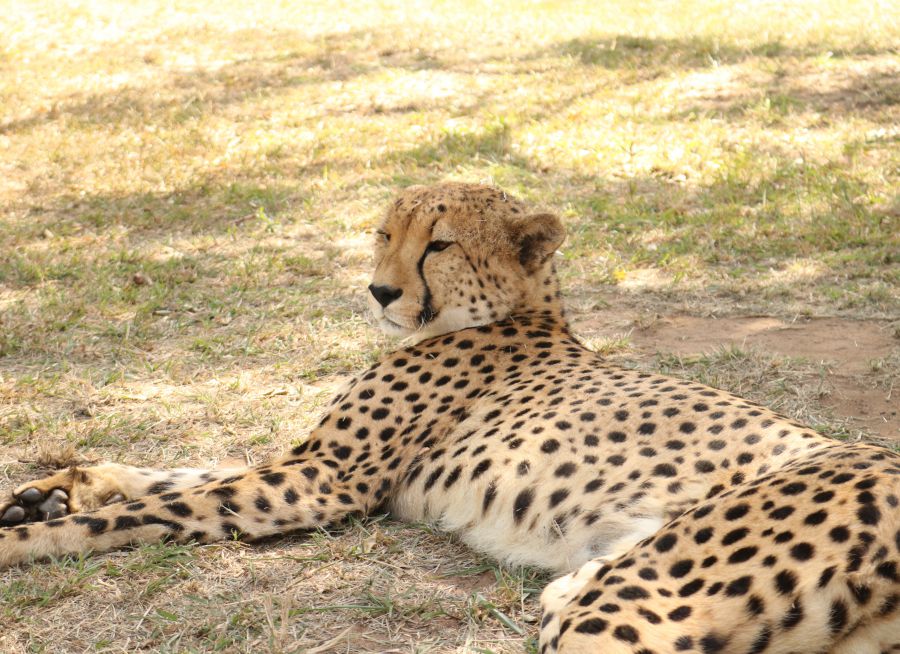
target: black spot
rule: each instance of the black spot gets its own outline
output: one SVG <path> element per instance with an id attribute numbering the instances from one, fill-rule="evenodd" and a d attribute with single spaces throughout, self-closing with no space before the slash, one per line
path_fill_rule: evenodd
<path id="1" fill-rule="evenodd" d="M 561 465 L 553 472 L 556 477 L 566 478 L 570 477 L 576 470 L 575 464 L 569 462 Z"/>
<path id="2" fill-rule="evenodd" d="M 671 532 L 663 535 L 656 540 L 654 544 L 655 549 L 659 552 L 662 553 L 666 552 L 672 549 L 677 542 L 677 536 Z"/>
<path id="3" fill-rule="evenodd" d="M 896 594 L 892 594 L 885 599 L 878 611 L 880 616 L 886 616 L 896 611 L 899 606 L 900 608 L 900 595 Z"/>
<path id="4" fill-rule="evenodd" d="M 793 514 L 795 509 L 790 506 L 783 506 L 769 513 L 769 518 L 776 520 L 783 520 Z"/>
<path id="5" fill-rule="evenodd" d="M 615 628 L 613 633 L 616 639 L 624 642 L 633 643 L 638 642 L 639 638 L 638 632 L 634 628 L 629 625 L 620 625 Z"/>
<path id="6" fill-rule="evenodd" d="M 553 492 L 550 497 L 549 507 L 554 508 L 563 501 L 569 496 L 569 491 L 564 489 L 560 489 Z"/>
<path id="7" fill-rule="evenodd" d="M 752 646 L 748 654 L 762 654 L 768 647 L 770 643 L 772 632 L 771 628 L 767 625 L 764 625 L 754 641 Z"/>
<path id="8" fill-rule="evenodd" d="M 793 602 L 782 620 L 782 626 L 786 629 L 791 629 L 801 622 L 803 620 L 804 614 L 802 606 L 799 599 L 798 599 Z"/>
<path id="9" fill-rule="evenodd" d="M 186 504 L 182 502 L 174 502 L 164 505 L 164 509 L 165 508 L 175 515 L 182 517 L 186 517 L 191 516 L 193 512 L 191 508 Z"/>
<path id="10" fill-rule="evenodd" d="M 739 519 L 745 516 L 749 511 L 751 507 L 747 504 L 741 504 L 730 508 L 726 511 L 725 516 L 725 520 L 731 521 Z"/>
<path id="11" fill-rule="evenodd" d="M 620 599 L 627 600 L 647 599 L 651 596 L 646 590 L 638 586 L 625 586 L 619 590 L 617 594 Z M 606 583 L 609 583 L 610 578 L 608 578 Z"/>
<path id="12" fill-rule="evenodd" d="M 688 597 L 694 594 L 702 588 L 705 582 L 702 578 L 698 578 L 687 583 L 680 588 L 678 592 L 680 597 Z"/>
<path id="13" fill-rule="evenodd" d="M 658 624 L 662 622 L 662 620 L 659 615 L 652 611 L 648 609 L 644 608 L 638 608 L 638 614 L 647 620 L 651 624 Z"/>
<path id="14" fill-rule="evenodd" d="M 603 478 L 597 478 L 586 484 L 584 490 L 585 493 L 589 493 L 594 492 L 598 489 L 603 486 L 604 482 Z"/>
<path id="15" fill-rule="evenodd" d="M 114 525 L 114 530 L 119 530 L 130 529 L 138 527 L 141 523 L 135 517 L 126 515 L 120 515 L 115 518 Z"/>
<path id="16" fill-rule="evenodd" d="M 811 559 L 814 553 L 814 549 L 812 545 L 808 543 L 798 543 L 791 548 L 790 553 L 792 557 L 799 561 L 805 561 Z"/>
<path id="17" fill-rule="evenodd" d="M 834 542 L 839 543 L 843 543 L 850 540 L 850 530 L 845 527 L 834 527 L 828 534 Z"/>
<path id="18" fill-rule="evenodd" d="M 142 515 L 142 523 L 146 525 L 161 525 L 173 532 L 181 532 L 185 529 L 180 523 L 160 518 L 157 516 L 149 514 Z"/>
<path id="19" fill-rule="evenodd" d="M 748 592 L 752 584 L 752 576 L 744 576 L 730 582 L 725 589 L 725 594 L 730 597 L 742 596 Z"/>
<path id="20" fill-rule="evenodd" d="M 698 520 L 703 518 L 713 511 L 714 506 L 711 504 L 707 504 L 703 506 L 696 509 L 693 514 L 693 518 Z"/>
<path id="21" fill-rule="evenodd" d="M 804 520 L 804 523 L 808 525 L 817 525 L 822 523 L 828 518 L 828 514 L 825 510 L 821 510 L 808 515 Z"/>
<path id="22" fill-rule="evenodd" d="M 445 469 L 443 465 L 441 465 L 434 469 L 425 481 L 424 488 L 426 492 L 432 488 L 443 473 Z"/>
<path id="23" fill-rule="evenodd" d="M 524 518 L 533 500 L 533 491 L 530 489 L 525 489 L 517 495 L 514 502 L 513 516 L 516 524 L 520 524 Z"/>
<path id="24" fill-rule="evenodd" d="M 662 463 L 655 466 L 653 470 L 653 476 L 674 477 L 677 473 L 675 467 L 670 464 Z"/>
<path id="25" fill-rule="evenodd" d="M 342 446 L 334 449 L 334 456 L 340 460 L 347 460 L 351 456 L 353 451 L 351 447 L 347 446 Z M 281 474 L 279 473 L 271 473 L 274 474 Z"/>
<path id="26" fill-rule="evenodd" d="M 742 563 L 747 561 L 757 554 L 758 548 L 755 546 L 749 546 L 738 549 L 729 556 L 728 561 L 731 564 Z"/>
<path id="27" fill-rule="evenodd" d="M 701 638 L 700 641 L 701 651 L 705 654 L 717 654 L 723 651 L 727 644 L 727 640 L 724 638 L 715 634 L 708 634 Z"/>
<path id="28" fill-rule="evenodd" d="M 862 523 L 868 525 L 876 525 L 880 522 L 881 513 L 877 506 L 873 504 L 864 504 L 857 512 L 857 516 Z"/>
<path id="29" fill-rule="evenodd" d="M 692 611 L 690 606 L 685 605 L 677 608 L 669 612 L 667 617 L 672 621 L 678 622 L 683 620 L 687 618 L 691 615 Z"/>
<path id="30" fill-rule="evenodd" d="M 170 481 L 161 481 L 153 484 L 147 489 L 147 494 L 157 494 L 162 493 L 171 488 L 175 484 Z"/>
<path id="31" fill-rule="evenodd" d="M 805 483 L 801 482 L 793 482 L 783 486 L 781 489 L 781 493 L 785 495 L 797 495 L 805 491 L 807 487 Z"/>
<path id="32" fill-rule="evenodd" d="M 747 602 L 747 609 L 750 614 L 754 616 L 759 615 L 763 613 L 765 609 L 765 605 L 763 599 L 756 595 L 752 595 Z"/>
<path id="33" fill-rule="evenodd" d="M 575 632 L 595 635 L 601 633 L 608 627 L 608 622 L 598 617 L 586 619 L 575 627 Z"/>
<path id="34" fill-rule="evenodd" d="M 819 578 L 817 586 L 820 588 L 826 587 L 833 577 L 837 570 L 836 566 L 831 566 L 823 570 Z"/>
<path id="35" fill-rule="evenodd" d="M 858 585 L 848 581 L 847 585 L 858 604 L 863 605 L 867 603 L 871 598 L 871 590 L 868 586 L 863 584 Z"/>
<path id="36" fill-rule="evenodd" d="M 846 604 L 840 600 L 836 600 L 832 603 L 829 615 L 829 626 L 832 633 L 838 633 L 845 627 L 848 621 L 848 610 Z"/>
<path id="37" fill-rule="evenodd" d="M 477 464 L 473 471 L 471 476 L 471 480 L 475 480 L 491 467 L 492 463 L 491 459 L 484 459 Z"/>
<path id="38" fill-rule="evenodd" d="M 73 522 L 77 524 L 86 525 L 91 534 L 98 535 L 106 531 L 109 525 L 108 520 L 104 518 L 96 518 L 85 516 L 77 515 L 72 518 Z"/>
<path id="39" fill-rule="evenodd" d="M 593 590 L 588 592 L 579 600 L 578 604 L 581 606 L 588 606 L 597 600 L 601 596 L 602 592 L 599 590 Z"/>
<path id="40" fill-rule="evenodd" d="M 739 541 L 746 537 L 749 533 L 749 530 L 746 528 L 739 528 L 731 531 L 724 536 L 722 540 L 722 544 L 727 546 Z"/>
<path id="41" fill-rule="evenodd" d="M 273 487 L 276 487 L 284 483 L 285 478 L 285 474 L 281 472 L 273 472 L 261 476 L 261 479 L 267 484 Z"/>
<path id="42" fill-rule="evenodd" d="M 449 489 L 459 478 L 461 474 L 462 470 L 462 466 L 458 465 L 450 472 L 444 482 L 444 488 Z"/>
<path id="43" fill-rule="evenodd" d="M 900 576 L 898 576 L 896 561 L 884 561 L 878 565 L 875 572 L 880 576 L 894 582 L 900 582 Z"/>

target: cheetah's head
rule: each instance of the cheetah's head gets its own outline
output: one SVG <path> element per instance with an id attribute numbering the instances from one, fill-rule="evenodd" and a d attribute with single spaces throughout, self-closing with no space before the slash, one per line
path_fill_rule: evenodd
<path id="1" fill-rule="evenodd" d="M 494 187 L 457 183 L 445 183 L 433 186 L 413 186 L 402 191 L 392 204 L 376 234 L 375 270 L 370 287 L 369 305 L 382 330 L 390 334 L 423 338 L 501 320 L 519 311 L 534 309 L 556 300 L 557 287 L 551 257 L 564 239 L 564 230 L 557 216 L 546 213 L 531 213 L 523 203 Z"/>

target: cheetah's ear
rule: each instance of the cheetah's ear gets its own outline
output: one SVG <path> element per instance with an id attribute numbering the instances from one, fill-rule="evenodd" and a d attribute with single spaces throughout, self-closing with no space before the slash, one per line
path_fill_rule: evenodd
<path id="1" fill-rule="evenodd" d="M 513 241 L 518 250 L 518 259 L 528 274 L 533 274 L 552 256 L 565 239 L 565 229 L 557 216 L 547 213 L 539 213 L 516 218 L 510 225 L 510 230 Z"/>

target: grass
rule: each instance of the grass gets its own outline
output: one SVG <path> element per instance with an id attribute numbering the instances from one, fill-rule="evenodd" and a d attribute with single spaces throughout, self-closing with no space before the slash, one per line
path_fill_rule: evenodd
<path id="1" fill-rule="evenodd" d="M 646 316 L 680 313 L 864 319 L 897 325 L 900 308 L 899 14 L 891 2 L 854 0 L 777 4 L 690 2 L 404 3 L 374 0 L 361 3 L 198 3 L 29 2 L 8 7 L 0 49 L 0 465 L 5 487 L 39 473 L 42 451 L 69 448 L 83 458 L 166 465 L 264 459 L 299 439 L 346 375 L 375 360 L 391 344 L 366 324 L 364 297 L 369 258 L 367 234 L 396 187 L 445 179 L 489 180 L 560 213 L 570 230 L 559 268 L 577 320 L 624 311 Z M 291 651 L 362 650 L 507 652 L 533 650 L 541 575 L 485 562 L 445 536 L 375 518 L 329 532 L 281 539 L 258 548 L 162 546 L 2 574 L 2 651 Z M 621 335 L 597 346 L 626 363 L 689 376 L 761 399 L 836 436 L 857 437 L 856 427 L 823 409 L 822 365 L 750 350 L 724 350 L 689 359 L 631 350 Z M 875 389 L 895 393 L 896 347 L 873 357 L 867 378 Z"/>

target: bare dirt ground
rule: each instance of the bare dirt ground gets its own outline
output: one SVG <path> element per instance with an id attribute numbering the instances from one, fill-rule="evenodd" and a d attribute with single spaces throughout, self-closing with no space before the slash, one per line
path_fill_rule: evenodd
<path id="1" fill-rule="evenodd" d="M 679 315 L 656 316 L 647 324 L 626 313 L 619 313 L 611 318 L 599 317 L 576 323 L 576 328 L 600 337 L 613 338 L 627 334 L 637 354 L 669 353 L 687 359 L 725 348 L 754 349 L 810 362 L 821 365 L 822 390 L 819 401 L 822 406 L 855 427 L 882 439 L 900 442 L 900 380 L 893 376 L 881 380 L 879 373 L 886 359 L 897 356 L 900 339 L 895 325 L 887 321 L 818 318 L 789 321 L 782 318 L 762 316 L 741 316 L 716 318 Z"/>

